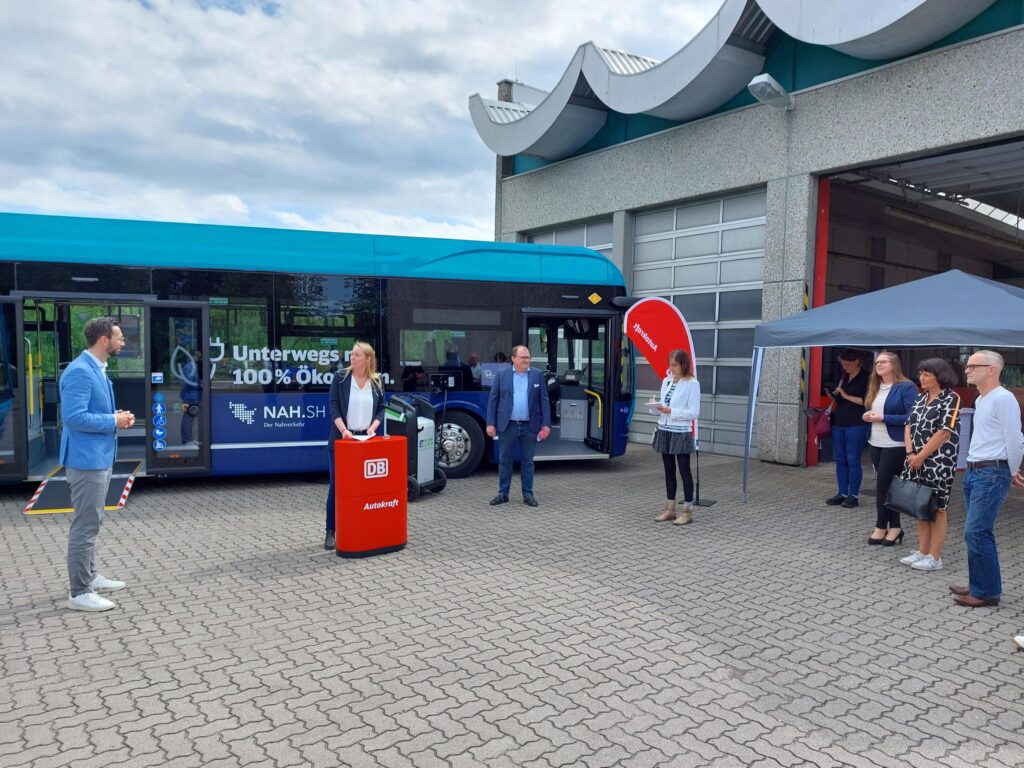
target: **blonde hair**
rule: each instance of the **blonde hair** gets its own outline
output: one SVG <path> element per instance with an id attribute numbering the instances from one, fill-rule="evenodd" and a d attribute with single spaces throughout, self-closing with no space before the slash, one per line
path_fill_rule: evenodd
<path id="1" fill-rule="evenodd" d="M 382 393 L 383 389 L 382 381 L 377 369 L 376 355 L 373 348 L 368 342 L 358 341 L 352 346 L 361 350 L 367 358 L 367 376 L 376 390 Z M 352 374 L 352 367 L 351 363 L 342 372 L 342 379 Z"/>
<path id="2" fill-rule="evenodd" d="M 864 401 L 864 405 L 865 409 L 870 409 L 875 397 L 879 391 L 882 381 L 873 365 Z M 903 373 L 900 359 L 898 355 L 890 351 L 882 350 L 876 356 L 876 363 L 878 357 L 885 355 L 888 357 L 893 369 L 894 375 L 894 382 L 910 381 Z"/>

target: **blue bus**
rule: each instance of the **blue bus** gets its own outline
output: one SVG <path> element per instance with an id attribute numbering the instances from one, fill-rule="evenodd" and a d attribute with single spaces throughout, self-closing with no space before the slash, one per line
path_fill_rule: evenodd
<path id="1" fill-rule="evenodd" d="M 624 453 L 633 398 L 632 350 L 620 327 L 626 289 L 621 273 L 604 257 L 585 248 L 0 213 L 0 482 L 43 480 L 59 470 L 60 416 L 58 378 L 83 347 L 83 324 L 98 314 L 117 317 L 127 343 L 108 368 L 119 406 L 137 414 L 136 426 L 119 439 L 118 458 L 141 475 L 203 474 L 236 475 L 319 470 L 325 466 L 329 384 L 357 339 L 373 344 L 387 393 L 414 392 L 428 399 L 437 411 L 439 464 L 449 477 L 466 476 L 495 454 L 484 427 L 489 383 L 516 343 L 528 343 L 535 367 L 545 369 L 555 422 L 552 437 L 539 446 L 537 460 L 608 458 Z"/>

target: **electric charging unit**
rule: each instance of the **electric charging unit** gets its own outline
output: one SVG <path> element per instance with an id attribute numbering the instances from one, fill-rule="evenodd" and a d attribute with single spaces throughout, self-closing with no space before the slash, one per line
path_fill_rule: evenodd
<path id="1" fill-rule="evenodd" d="M 386 433 L 393 435 L 404 435 L 408 446 L 408 501 L 416 501 L 425 489 L 439 493 L 445 487 L 447 480 L 445 473 L 436 466 L 436 440 L 437 428 L 433 406 L 426 399 L 416 395 L 402 394 L 393 396 L 388 402 L 385 419 Z"/>

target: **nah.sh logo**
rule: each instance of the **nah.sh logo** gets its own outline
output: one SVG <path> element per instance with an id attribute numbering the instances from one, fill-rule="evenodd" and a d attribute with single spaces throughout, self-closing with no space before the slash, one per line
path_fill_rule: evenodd
<path id="1" fill-rule="evenodd" d="M 388 459 L 374 459 L 364 461 L 364 478 L 368 479 L 372 479 L 386 476 L 388 472 Z"/>
<path id="2" fill-rule="evenodd" d="M 243 404 L 229 401 L 230 410 L 233 416 L 240 421 L 248 425 L 252 425 L 255 420 L 256 408 L 248 408 Z"/>

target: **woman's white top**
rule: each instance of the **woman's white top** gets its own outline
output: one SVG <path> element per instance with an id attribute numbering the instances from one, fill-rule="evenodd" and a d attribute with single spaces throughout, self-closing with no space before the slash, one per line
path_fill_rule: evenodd
<path id="1" fill-rule="evenodd" d="M 700 406 L 700 386 L 696 377 L 684 379 L 674 382 L 672 377 L 668 376 L 662 381 L 659 403 L 669 406 L 671 410 L 670 414 L 661 413 L 658 420 L 658 428 L 666 431 L 679 432 L 692 432 L 691 422 L 699 416 Z"/>
<path id="2" fill-rule="evenodd" d="M 869 444 L 875 447 L 882 448 L 905 447 L 904 442 L 894 440 L 890 437 L 887 426 L 883 420 L 879 422 L 872 422 L 869 440 Z M 893 385 L 882 383 L 871 405 L 871 411 L 880 414 L 884 414 L 884 405 L 889 395 Z"/>
<path id="3" fill-rule="evenodd" d="M 351 431 L 368 430 L 371 425 L 373 417 L 373 396 L 372 383 L 368 378 L 365 382 L 363 387 L 359 387 L 353 376 L 351 383 L 348 406 L 348 411 L 345 418 L 346 427 Z"/>

